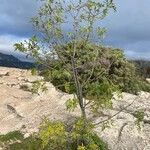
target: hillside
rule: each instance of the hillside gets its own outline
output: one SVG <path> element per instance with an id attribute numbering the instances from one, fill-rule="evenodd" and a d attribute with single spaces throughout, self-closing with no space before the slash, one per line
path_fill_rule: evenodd
<path id="1" fill-rule="evenodd" d="M 142 73 L 140 74 L 147 78 L 150 78 L 150 61 L 142 60 L 133 60 L 133 61 L 138 69 L 139 73 Z"/>
<path id="2" fill-rule="evenodd" d="M 12 55 L 8 55 L 6 54 L 0 53 L 0 66 L 7 67 L 11 67 L 24 69 L 28 69 L 34 67 L 34 64 L 29 62 L 25 62 L 21 61 L 17 58 Z"/>
<path id="3" fill-rule="evenodd" d="M 65 121 L 70 120 L 79 115 L 80 110 L 76 109 L 74 113 L 70 113 L 66 111 L 65 106 L 65 102 L 70 98 L 74 95 L 69 95 L 56 90 L 54 86 L 50 83 L 46 83 L 48 90 L 46 93 L 39 92 L 39 94 L 32 94 L 31 92 L 21 89 L 21 87 L 25 86 L 31 87 L 33 81 L 42 79 L 42 77 L 36 76 L 32 76 L 30 71 L 26 70 L 11 68 L 0 67 L 0 129 L 0 133 L 3 134 L 7 133 L 11 131 L 19 130 L 25 133 L 25 137 L 26 137 L 33 133 L 38 131 L 38 127 L 43 117 L 47 115 L 50 120 L 60 120 Z M 122 112 L 115 116 L 112 121 L 112 125 L 108 128 L 102 131 L 102 125 L 98 125 L 95 130 L 109 145 L 110 149 L 115 150 L 125 150 L 123 149 L 131 150 L 135 149 L 138 150 L 149 149 L 148 145 L 150 142 L 150 93 L 140 92 L 139 95 L 134 95 L 126 93 L 122 93 L 123 98 L 117 98 L 113 100 L 113 110 L 103 110 L 98 118 L 94 118 L 89 112 L 89 117 L 92 117 L 92 120 L 95 120 L 95 122 L 99 122 L 100 120 L 104 120 L 113 115 L 126 106 L 132 103 L 132 105 L 128 107 Z M 135 123 L 137 119 L 133 113 L 139 110 L 144 111 L 144 119 L 141 125 L 141 129 L 140 131 Z"/>

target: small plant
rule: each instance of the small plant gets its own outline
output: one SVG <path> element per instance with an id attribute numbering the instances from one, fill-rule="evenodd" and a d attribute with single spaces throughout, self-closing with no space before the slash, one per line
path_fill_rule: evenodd
<path id="1" fill-rule="evenodd" d="M 74 123 L 68 126 L 65 125 L 61 122 L 50 122 L 49 120 L 45 119 L 41 125 L 40 129 L 39 136 L 42 141 L 43 149 L 45 149 L 47 150 L 47 148 L 59 150 L 85 150 L 108 150 L 107 144 L 100 139 L 92 130 L 93 129 L 93 125 L 90 123 L 86 122 L 86 124 L 85 125 L 85 120 L 82 118 L 78 118 Z"/>
<path id="2" fill-rule="evenodd" d="M 43 149 L 42 148 L 42 143 L 40 139 L 36 137 L 32 136 L 31 136 L 27 138 L 20 141 L 21 142 L 16 142 L 12 144 L 8 145 L 8 149 L 11 150 L 45 150 Z"/>
<path id="3" fill-rule="evenodd" d="M 9 134 L 4 135 L 0 135 L 0 142 L 7 142 L 11 140 L 15 141 L 16 140 L 23 140 L 23 138 L 24 138 L 22 133 L 19 131 L 14 131 L 12 132 L 7 133 Z"/>
<path id="4" fill-rule="evenodd" d="M 75 99 L 71 99 L 67 100 L 65 104 L 66 104 L 66 107 L 69 112 L 74 111 L 74 110 L 77 106 L 78 104 L 78 100 L 74 98 Z"/>
<path id="5" fill-rule="evenodd" d="M 32 68 L 31 70 L 31 74 L 34 76 L 38 74 L 37 69 L 36 68 Z"/>
<path id="6" fill-rule="evenodd" d="M 35 136 L 31 136 L 25 139 L 24 140 L 24 135 L 19 131 L 12 131 L 14 132 L 10 132 L 5 135 L 0 135 L 0 145 L 3 149 L 14 150 L 42 150 L 42 143 L 40 139 L 37 139 L 39 138 Z"/>
<path id="7" fill-rule="evenodd" d="M 141 110 L 137 110 L 139 111 L 135 111 L 133 115 L 133 116 L 137 118 L 135 122 L 135 123 L 140 130 L 141 128 L 140 123 L 143 121 L 145 113 L 144 115 L 144 112 Z"/>
<path id="8" fill-rule="evenodd" d="M 45 82 L 44 82 L 37 80 L 38 81 L 34 81 L 32 84 L 32 86 L 30 90 L 32 93 L 38 94 L 40 89 L 41 91 L 42 89 L 42 93 L 43 92 L 47 91 L 47 87 L 45 86 Z"/>

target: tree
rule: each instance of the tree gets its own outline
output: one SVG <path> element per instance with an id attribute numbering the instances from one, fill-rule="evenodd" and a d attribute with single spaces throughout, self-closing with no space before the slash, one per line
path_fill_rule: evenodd
<path id="1" fill-rule="evenodd" d="M 95 114 L 100 108 L 107 107 L 111 107 L 111 103 L 112 93 L 117 90 L 135 90 L 133 87 L 134 83 L 130 81 L 135 78 L 135 69 L 133 65 L 126 60 L 122 51 L 118 49 L 108 48 L 104 47 L 99 44 L 104 37 L 106 30 L 105 28 L 98 27 L 98 23 L 106 17 L 110 9 L 117 10 L 112 0 L 106 0 L 102 1 L 94 0 L 41 0 L 43 4 L 39 10 L 37 16 L 32 19 L 33 25 L 38 30 L 37 36 L 34 36 L 24 43 L 15 44 L 15 49 L 28 54 L 26 55 L 31 55 L 35 60 L 37 62 L 43 66 L 40 72 L 45 78 L 46 80 L 51 82 L 58 88 L 65 92 L 74 94 L 74 99 L 67 100 L 66 105 L 68 110 L 73 111 L 77 106 L 79 104 L 81 111 L 81 117 L 75 123 L 71 133 L 65 131 L 63 125 L 47 123 L 43 127 L 40 132 L 42 141 L 46 141 L 46 146 L 54 143 L 54 148 L 59 143 L 61 147 L 68 141 L 72 140 L 76 142 L 77 149 L 91 149 L 91 143 L 96 150 L 106 146 L 99 145 L 100 142 L 95 142 L 97 138 L 91 132 L 93 124 L 89 123 L 86 113 L 86 108 L 90 107 Z M 58 126 L 58 132 L 63 134 L 54 134 L 57 130 L 54 128 Z M 69 140 L 65 141 L 66 134 L 69 135 Z M 61 146 L 60 138 L 64 139 Z M 123 109 L 114 115 L 112 117 L 123 111 Z M 129 84 L 130 88 L 126 88 Z M 60 132 L 61 128 L 63 132 Z M 125 107 L 126 108 L 132 104 Z M 104 123 L 107 119 L 103 121 Z"/>
<path id="2" fill-rule="evenodd" d="M 75 98 L 67 102 L 68 109 L 72 109 L 69 107 L 75 107 L 78 103 L 82 112 L 82 117 L 86 119 L 86 112 L 85 112 L 87 104 L 91 104 L 92 108 L 97 109 L 101 106 L 109 102 L 111 98 L 114 85 L 103 76 L 101 76 L 105 71 L 100 72 L 97 74 L 97 78 L 93 79 L 93 75 L 97 70 L 97 68 L 102 67 L 99 61 L 106 61 L 98 58 L 102 58 L 103 52 L 100 48 L 91 43 L 97 39 L 101 40 L 107 30 L 96 25 L 100 21 L 106 17 L 110 9 L 116 10 L 115 6 L 112 0 L 106 0 L 102 2 L 94 0 L 83 0 L 73 1 L 65 0 L 61 1 L 55 0 L 42 0 L 43 4 L 39 10 L 38 15 L 32 19 L 34 27 L 38 30 L 39 38 L 33 36 L 30 40 L 23 43 L 15 44 L 15 48 L 20 51 L 25 52 L 34 57 L 36 61 L 41 63 L 49 67 L 49 75 L 52 81 L 56 78 L 60 85 L 56 85 L 60 88 L 63 84 L 66 92 L 67 91 L 75 94 Z M 66 80 L 60 81 L 58 76 L 62 75 L 66 76 L 70 79 L 67 83 Z M 83 98 L 87 98 L 90 100 L 88 102 Z M 63 30 L 65 26 L 67 29 Z M 97 102 L 96 100 L 101 100 Z M 96 47 L 93 49 L 92 47 Z"/>

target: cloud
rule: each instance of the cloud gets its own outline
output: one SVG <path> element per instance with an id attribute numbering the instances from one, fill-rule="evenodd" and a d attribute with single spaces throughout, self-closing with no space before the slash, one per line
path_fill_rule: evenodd
<path id="1" fill-rule="evenodd" d="M 30 20 L 31 17 L 34 16 L 35 13 L 38 7 L 37 2 L 36 0 L 1 0 L 0 9 L 0 21 L 1 19 L 0 28 L 0 33 L 1 35 L 6 34 L 10 34 L 18 36 L 22 36 L 26 37 L 32 34 L 33 32 L 32 26 Z"/>
<path id="2" fill-rule="evenodd" d="M 110 45 L 124 49 L 127 56 L 133 58 L 137 57 L 141 57 L 146 59 L 150 59 L 150 46 L 149 42 L 150 36 L 150 1 L 148 0 L 139 1 L 135 0 L 114 0 L 117 6 L 117 12 L 114 13 L 111 11 L 108 17 L 103 21 L 99 25 L 105 26 L 108 30 L 108 34 L 103 42 L 107 45 Z M 13 49 L 12 48 L 11 44 L 21 39 L 30 37 L 33 33 L 33 29 L 31 23 L 29 22 L 31 17 L 35 15 L 39 6 L 38 0 L 1 0 L 0 7 L 0 49 L 3 49 L 5 51 Z"/>
<path id="3" fill-rule="evenodd" d="M 12 51 L 13 49 L 14 51 L 14 46 L 13 48 L 14 43 L 15 43 L 26 40 L 25 38 L 21 38 L 17 36 L 11 35 L 0 35 L 0 49 L 1 51 L 5 51 L 7 53 L 11 53 Z"/>
<path id="4" fill-rule="evenodd" d="M 8 35 L 1 35 L 0 38 L 0 50 L 2 50 L 6 52 L 11 52 L 14 48 L 13 49 L 13 44 L 23 40 L 25 40 L 25 39 L 17 37 L 18 36 Z"/>
<path id="5" fill-rule="evenodd" d="M 11 35 L 3 35 L 1 36 L 0 37 L 0 52 L 10 55 L 14 55 L 18 58 L 23 61 L 30 61 L 28 62 L 32 61 L 31 58 L 29 58 L 27 59 L 25 54 L 23 53 L 14 51 L 14 43 L 17 43 L 22 41 L 27 40 L 27 38 L 23 38 Z"/>
<path id="6" fill-rule="evenodd" d="M 116 47 L 120 47 L 125 50 L 126 55 L 129 57 L 136 58 L 136 57 L 141 58 L 150 59 L 150 40 L 149 42 L 150 36 L 150 30 L 149 25 L 150 27 L 150 20 L 147 18 L 150 18 L 150 1 L 148 0 L 141 1 L 133 0 L 124 0 L 126 1 L 118 0 L 114 1 L 117 5 L 117 11 L 116 13 L 112 13 L 101 23 L 108 28 L 108 35 L 105 40 L 105 44 L 112 45 Z"/>

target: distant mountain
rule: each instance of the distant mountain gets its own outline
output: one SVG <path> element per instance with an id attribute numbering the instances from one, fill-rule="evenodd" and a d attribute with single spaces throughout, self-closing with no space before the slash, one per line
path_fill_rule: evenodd
<path id="1" fill-rule="evenodd" d="M 146 60 L 135 60 L 132 62 L 134 62 L 136 66 L 139 70 L 140 73 L 146 78 L 150 78 L 150 61 Z"/>
<path id="2" fill-rule="evenodd" d="M 7 67 L 11 67 L 25 69 L 33 68 L 35 65 L 34 63 L 28 62 L 24 62 L 15 57 L 15 56 L 2 53 L 0 53 L 0 66 Z"/>

